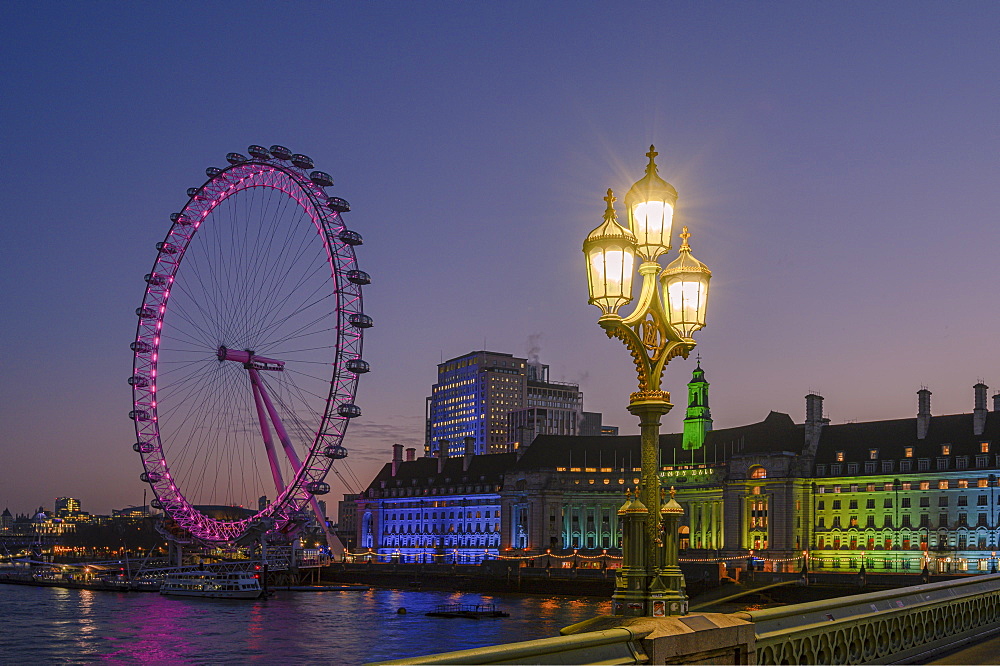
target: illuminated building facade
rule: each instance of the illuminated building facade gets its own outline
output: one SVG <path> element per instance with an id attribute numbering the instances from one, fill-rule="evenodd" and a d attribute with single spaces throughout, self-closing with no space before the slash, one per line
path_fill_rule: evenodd
<path id="1" fill-rule="evenodd" d="M 474 437 L 474 453 L 478 455 L 505 450 L 508 440 L 508 413 L 524 407 L 527 387 L 526 360 L 509 354 L 486 351 L 475 351 L 460 357 L 451 359 L 438 365 L 438 379 L 426 404 L 426 429 L 425 456 L 437 456 L 439 444 L 443 439 L 448 442 L 448 456 L 464 456 L 464 441 L 466 437 Z"/>
<path id="2" fill-rule="evenodd" d="M 526 398 L 524 408 L 513 411 L 508 415 L 508 433 L 506 442 L 494 448 L 492 452 L 510 451 L 520 449 L 539 435 L 546 434 L 567 435 L 574 436 L 579 434 L 584 420 L 583 405 L 583 397 L 577 384 L 549 381 L 549 365 L 529 363 L 527 367 Z M 601 418 L 601 414 L 595 414 L 599 423 Z"/>
<path id="3" fill-rule="evenodd" d="M 392 462 L 386 464 L 357 500 L 357 554 L 378 554 L 380 561 L 475 563 L 498 556 L 500 544 L 500 491 L 504 472 L 515 463 L 517 454 L 474 455 L 471 435 L 463 457 L 448 457 L 440 452 L 435 458 L 407 456 L 407 460 L 402 460 L 402 445 L 394 445 Z"/>

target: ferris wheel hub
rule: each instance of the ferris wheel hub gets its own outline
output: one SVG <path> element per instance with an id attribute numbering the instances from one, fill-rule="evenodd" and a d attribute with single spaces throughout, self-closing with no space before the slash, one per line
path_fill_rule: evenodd
<path id="1" fill-rule="evenodd" d="M 221 361 L 231 361 L 242 363 L 246 369 L 250 369 L 274 371 L 282 371 L 284 368 L 284 361 L 272 359 L 257 355 L 253 350 L 236 350 L 230 349 L 225 346 L 219 346 L 217 353 L 217 358 Z"/>

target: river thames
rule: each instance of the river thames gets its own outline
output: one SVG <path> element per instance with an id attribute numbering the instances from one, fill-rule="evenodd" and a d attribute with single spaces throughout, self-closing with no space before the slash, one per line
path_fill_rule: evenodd
<path id="1" fill-rule="evenodd" d="M 509 595 L 495 596 L 437 591 L 404 591 L 373 589 L 366 592 L 279 592 L 263 602 L 175 598 L 146 593 L 119 593 L 10 585 L 0 585 L 0 660 L 4 663 L 118 663 L 211 664 L 287 662 L 356 665 L 364 663 L 558 635 L 559 628 L 609 611 L 609 600 Z M 434 606 L 458 603 L 494 603 L 510 614 L 510 618 L 473 620 L 424 617 Z"/>

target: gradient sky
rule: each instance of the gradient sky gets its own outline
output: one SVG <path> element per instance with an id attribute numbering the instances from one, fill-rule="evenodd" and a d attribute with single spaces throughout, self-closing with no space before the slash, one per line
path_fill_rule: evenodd
<path id="1" fill-rule="evenodd" d="M 392 443 L 420 446 L 424 404 L 439 361 L 482 348 L 524 355 L 534 339 L 555 380 L 580 382 L 588 408 L 632 434 L 639 426 L 624 409 L 636 379 L 625 346 L 604 336 L 587 296 L 581 240 L 601 219 L 607 187 L 622 193 L 642 174 L 649 143 L 657 144 L 661 174 L 680 191 L 676 222 L 691 227 L 693 253 L 714 271 L 707 327 L 698 337 L 717 428 L 756 422 L 775 409 L 802 421 L 806 392 L 821 391 L 833 422 L 912 417 L 921 384 L 933 390 L 933 413 L 970 412 L 977 379 L 1000 389 L 997 304 L 1000 189 L 1000 3 L 865 3 L 632 2 L 128 3 L 5 3 L 0 11 L 0 122 L 4 245 L 0 252 L 0 504 L 22 512 L 69 494 L 94 513 L 144 500 L 129 411 L 134 316 L 155 251 L 188 187 L 203 183 L 205 166 L 223 166 L 226 152 L 279 143 L 312 156 L 354 208 L 346 221 L 365 236 L 358 263 L 373 276 L 365 309 L 376 321 L 364 344 L 374 371 L 363 378 L 358 401 L 365 414 L 347 430 L 351 470 L 365 483 L 389 456 Z M 694 360 L 671 362 L 664 383 L 681 402 Z M 681 408 L 666 418 L 666 431 L 678 430 Z"/>

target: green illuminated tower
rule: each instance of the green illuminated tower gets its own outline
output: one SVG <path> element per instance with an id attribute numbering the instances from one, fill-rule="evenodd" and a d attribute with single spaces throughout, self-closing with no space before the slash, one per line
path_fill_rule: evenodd
<path id="1" fill-rule="evenodd" d="M 712 421 L 708 399 L 709 384 L 705 378 L 704 372 L 700 366 L 700 355 L 697 366 L 693 373 L 692 380 L 688 384 L 688 404 L 684 420 L 682 449 L 689 450 L 695 450 L 701 448 L 705 441 L 707 432 L 712 431 Z"/>

